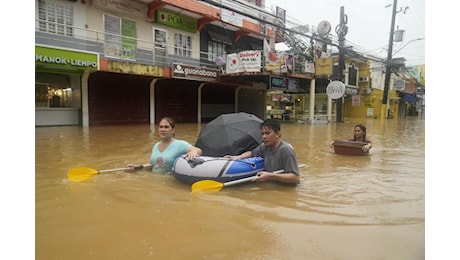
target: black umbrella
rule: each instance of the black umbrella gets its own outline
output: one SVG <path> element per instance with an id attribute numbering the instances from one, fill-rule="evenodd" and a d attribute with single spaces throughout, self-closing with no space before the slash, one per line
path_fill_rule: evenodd
<path id="1" fill-rule="evenodd" d="M 206 124 L 201 130 L 195 145 L 203 150 L 203 155 L 219 157 L 226 155 L 238 155 L 246 151 L 251 150 L 256 147 L 261 143 L 261 130 L 260 126 L 263 121 L 256 116 L 248 113 L 241 112 L 237 113 L 223 114 Z"/>

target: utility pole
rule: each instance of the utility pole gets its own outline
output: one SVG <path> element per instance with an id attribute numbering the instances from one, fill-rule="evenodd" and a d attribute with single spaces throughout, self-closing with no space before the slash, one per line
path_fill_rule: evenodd
<path id="1" fill-rule="evenodd" d="M 337 31 L 335 32 L 338 34 L 339 48 L 339 58 L 337 76 L 337 80 L 338 80 L 345 83 L 344 80 L 343 74 L 345 66 L 345 55 L 344 51 L 345 41 L 345 36 L 347 33 L 347 28 L 346 23 L 347 25 L 346 17 L 344 13 L 344 6 L 341 6 L 340 11 L 340 23 Z M 336 120 L 338 122 L 344 122 L 344 118 L 343 114 L 344 106 L 343 104 L 344 98 L 342 97 L 336 100 L 336 107 L 337 111 Z"/>
<path id="2" fill-rule="evenodd" d="M 388 119 L 390 118 L 389 89 L 390 82 L 391 76 L 392 61 L 393 43 L 394 33 L 395 21 L 397 5 L 397 0 L 393 0 L 393 7 L 391 25 L 389 41 L 388 54 L 386 62 L 385 78 L 384 85 L 384 91 L 383 95 L 382 104 L 385 106 L 382 106 L 381 117 L 384 118 L 384 116 Z"/>

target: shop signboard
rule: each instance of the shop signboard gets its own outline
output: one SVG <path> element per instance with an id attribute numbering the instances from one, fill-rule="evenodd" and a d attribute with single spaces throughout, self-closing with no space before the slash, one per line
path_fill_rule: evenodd
<path id="1" fill-rule="evenodd" d="M 299 82 L 297 79 L 284 77 L 270 76 L 270 89 L 275 90 L 280 90 L 292 92 L 299 92 Z"/>
<path id="2" fill-rule="evenodd" d="M 405 80 L 395 80 L 393 85 L 393 89 L 399 91 L 404 91 L 406 83 Z"/>
<path id="3" fill-rule="evenodd" d="M 82 73 L 85 71 L 93 71 L 99 70 L 99 53 L 82 52 L 68 49 L 61 49 L 53 48 L 45 46 L 35 45 L 35 61 L 36 69 L 42 70 L 59 71 L 67 72 L 72 73 Z"/>
<path id="4" fill-rule="evenodd" d="M 328 85 L 326 91 L 327 95 L 332 99 L 338 99 L 343 97 L 344 96 L 346 87 L 344 83 L 340 81 L 331 81 Z"/>
<path id="5" fill-rule="evenodd" d="M 173 78 L 179 78 L 191 80 L 208 81 L 218 81 L 220 78 L 220 70 L 203 67 L 198 67 L 192 66 L 176 63 L 174 63 L 172 68 Z"/>
<path id="6" fill-rule="evenodd" d="M 197 20 L 181 15 L 176 14 L 165 10 L 157 10 L 155 22 L 159 24 L 160 24 L 174 28 L 183 30 L 189 32 L 195 33 L 198 29 L 198 25 Z"/>

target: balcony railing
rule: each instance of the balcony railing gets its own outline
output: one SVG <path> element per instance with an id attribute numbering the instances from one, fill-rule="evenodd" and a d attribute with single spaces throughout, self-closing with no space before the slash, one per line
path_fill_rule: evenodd
<path id="1" fill-rule="evenodd" d="M 212 68 L 219 68 L 214 61 L 208 57 L 215 57 L 215 54 L 198 51 L 196 49 L 186 49 L 171 45 L 164 44 L 160 46 L 154 42 L 135 38 L 112 34 L 91 29 L 72 26 L 67 26 L 67 31 L 57 30 L 53 33 L 46 31 L 49 26 L 57 27 L 63 24 L 40 21 L 36 20 L 35 44 L 51 46 L 82 51 L 91 52 L 100 54 L 100 57 L 121 61 L 164 67 L 172 67 L 172 63 L 182 63 L 192 66 Z M 126 55 L 119 50 L 110 54 L 106 46 L 110 42 L 107 38 L 123 38 L 136 43 L 135 51 Z M 296 62 L 295 74 L 312 75 L 307 73 L 303 73 L 306 64 Z M 265 59 L 262 59 L 261 71 L 265 71 Z M 175 55 L 174 52 L 183 52 L 187 55 Z M 68 37 L 68 32 L 73 35 Z M 272 72 L 279 74 L 277 71 Z"/>
<path id="2" fill-rule="evenodd" d="M 172 45 L 164 45 L 160 47 L 155 47 L 154 41 L 147 41 L 135 38 L 117 35 L 90 29 L 77 27 L 72 27 L 73 36 L 67 36 L 60 34 L 47 32 L 36 28 L 35 39 L 35 43 L 45 45 L 97 53 L 102 57 L 108 58 L 115 60 L 166 67 L 171 67 L 173 63 L 181 62 L 194 66 L 203 66 L 216 68 L 214 61 L 208 61 L 201 57 L 208 57 L 208 53 L 205 53 L 194 50 L 185 50 L 190 54 L 186 56 L 170 54 L 174 53 L 174 49 L 183 51 L 183 48 L 176 48 Z M 131 54 L 131 57 L 125 56 L 121 52 L 117 55 L 112 55 L 107 52 L 106 45 L 111 42 L 107 40 L 107 36 L 114 38 L 123 38 L 129 40 L 134 41 L 136 47 L 134 53 Z"/>

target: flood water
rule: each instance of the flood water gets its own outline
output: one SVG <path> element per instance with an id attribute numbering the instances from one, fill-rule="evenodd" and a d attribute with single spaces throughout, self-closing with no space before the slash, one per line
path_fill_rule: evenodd
<path id="1" fill-rule="evenodd" d="M 271 183 L 249 183 L 227 187 L 216 193 L 192 194 L 190 185 L 179 182 L 171 175 L 159 175 L 142 170 L 135 173 L 119 172 L 106 172 L 80 183 L 68 182 L 67 173 L 70 168 L 87 167 L 100 170 L 126 167 L 126 165 L 148 163 L 152 146 L 158 139 L 155 126 L 143 125 L 130 126 L 64 127 L 35 127 L 35 259 L 265 259 L 328 259 L 353 260 L 386 259 L 417 260 L 425 258 L 425 120 L 416 118 L 386 120 L 374 119 L 352 119 L 343 123 L 315 124 L 281 123 L 282 138 L 294 146 L 299 162 L 308 166 L 301 168 L 301 184 L 296 187 L 289 187 Z M 353 126 L 360 122 L 367 126 L 368 138 L 374 142 L 369 156 L 354 156 L 336 155 L 329 145 L 332 140 L 350 139 L 353 134 Z M 199 124 L 176 124 L 176 137 L 194 144 L 201 128 Z"/>

